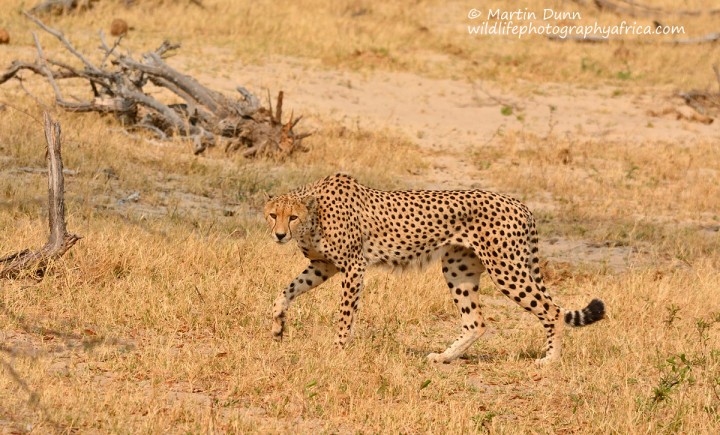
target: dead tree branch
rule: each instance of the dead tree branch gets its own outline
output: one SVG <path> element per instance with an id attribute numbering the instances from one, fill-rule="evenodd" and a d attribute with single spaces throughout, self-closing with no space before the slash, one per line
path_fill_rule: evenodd
<path id="1" fill-rule="evenodd" d="M 55 37 L 76 57 L 82 61 L 89 70 L 96 73 L 100 72 L 97 68 L 78 51 L 65 37 L 63 33 L 57 30 L 51 28 L 47 26 L 41 21 L 37 18 L 25 11 L 22 11 L 24 15 L 45 31 Z"/>
<path id="2" fill-rule="evenodd" d="M 662 41 L 670 44 L 684 45 L 697 44 L 712 43 L 720 41 L 720 33 L 710 33 L 701 37 L 689 38 L 675 39 L 668 41 Z"/>
<path id="3" fill-rule="evenodd" d="M 681 92 L 677 93 L 677 96 L 683 99 L 685 103 L 699 114 L 713 119 L 720 115 L 720 93 L 692 90 L 694 91 Z"/>
<path id="4" fill-rule="evenodd" d="M 716 119 L 720 118 L 720 91 L 715 92 L 708 90 L 691 90 L 678 92 L 673 94 L 673 101 L 669 104 L 656 110 L 649 110 L 648 113 L 652 116 L 673 116 L 677 119 L 708 124 L 712 124 Z M 719 86 L 720 84 L 720 71 L 716 65 L 713 65 L 713 70 Z"/>
<path id="5" fill-rule="evenodd" d="M 25 250 L 0 258 L 0 264 L 5 264 L 0 273 L 0 278 L 13 278 L 26 274 L 36 277 L 44 276 L 46 269 L 51 262 L 59 258 L 82 237 L 67 232 L 65 218 L 63 167 L 61 153 L 61 131 L 60 124 L 52 120 L 46 111 L 44 117 L 44 128 L 47 145 L 48 175 L 48 192 L 49 222 L 50 234 L 47 243 L 38 251 Z"/>
<path id="6" fill-rule="evenodd" d="M 73 12 L 80 11 L 80 12 L 91 9 L 99 0 L 44 0 L 44 1 L 31 8 L 30 12 L 37 15 L 49 14 L 62 15 L 69 14 Z M 206 9 L 201 0 L 187 0 L 189 4 L 193 5 L 202 9 Z M 128 7 L 133 6 L 136 0 L 123 0 L 124 6 Z M 156 1 L 157 5 L 158 6 L 162 5 L 162 1 Z"/>
<path id="7" fill-rule="evenodd" d="M 547 39 L 560 42 L 571 41 L 578 43 L 604 43 L 622 41 L 624 42 L 649 43 L 641 39 L 609 38 L 597 35 L 589 35 L 585 36 L 575 35 L 568 35 L 567 37 L 563 37 L 556 35 L 547 35 Z M 670 40 L 653 41 L 652 43 L 657 43 L 679 45 L 687 45 L 708 43 L 712 43 L 720 41 L 720 33 L 711 33 L 700 37 L 690 38 L 677 38 Z"/>
<path id="8" fill-rule="evenodd" d="M 572 0 L 573 2 L 583 6 L 587 6 L 594 5 L 598 10 L 610 12 L 618 15 L 636 18 L 645 17 L 680 16 L 691 16 L 714 15 L 720 14 L 720 8 L 716 8 L 704 10 L 686 10 L 680 9 L 670 10 L 644 4 L 631 0 L 620 0 L 616 1 L 606 0 Z"/>
<path id="9" fill-rule="evenodd" d="M 34 14 L 67 14 L 75 10 L 81 10 L 90 9 L 93 3 L 97 2 L 99 0 L 46 0 L 41 3 L 33 7 L 30 11 Z"/>
<path id="10" fill-rule="evenodd" d="M 301 117 L 291 118 L 285 122 L 282 118 L 283 92 L 278 93 L 276 114 L 260 106 L 258 99 L 242 87 L 237 87 L 240 96 L 232 98 L 202 85 L 198 80 L 177 70 L 166 63 L 164 57 L 180 46 L 166 41 L 160 47 L 143 55 L 138 59 L 127 53 L 119 53 L 120 39 L 110 46 L 100 32 L 101 60 L 95 62 L 75 48 L 60 30 L 51 28 L 29 13 L 25 13 L 26 17 L 47 33 L 58 39 L 64 48 L 75 58 L 77 62 L 61 62 L 44 53 L 38 37 L 33 33 L 38 58 L 35 63 L 14 62 L 6 72 L 0 74 L 0 85 L 24 71 L 29 71 L 44 78 L 52 86 L 56 104 L 68 111 L 110 113 L 120 120 L 126 129 L 134 131 L 147 130 L 162 138 L 181 137 L 193 141 L 196 155 L 211 146 L 223 145 L 227 151 L 244 149 L 244 155 L 251 157 L 261 156 L 283 158 L 298 150 L 305 150 L 301 143 L 308 134 L 296 133 L 294 129 Z M 93 95 L 71 101 L 64 99 L 59 79 L 81 80 L 88 84 Z M 175 98 L 166 101 L 145 89 L 149 85 L 168 90 Z"/>
<path id="11" fill-rule="evenodd" d="M 571 41 L 579 43 L 606 43 L 617 39 L 604 38 L 606 37 L 591 35 L 584 36 L 574 35 L 569 35 L 565 37 L 549 34 L 551 35 L 547 35 L 547 39 L 560 42 Z"/>

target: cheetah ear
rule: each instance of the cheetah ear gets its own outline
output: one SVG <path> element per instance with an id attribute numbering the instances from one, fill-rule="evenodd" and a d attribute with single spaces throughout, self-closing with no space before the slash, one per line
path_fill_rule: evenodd
<path id="1" fill-rule="evenodd" d="M 270 195 L 265 191 L 262 192 L 263 196 L 263 197 L 266 202 L 272 199 L 274 197 Z"/>

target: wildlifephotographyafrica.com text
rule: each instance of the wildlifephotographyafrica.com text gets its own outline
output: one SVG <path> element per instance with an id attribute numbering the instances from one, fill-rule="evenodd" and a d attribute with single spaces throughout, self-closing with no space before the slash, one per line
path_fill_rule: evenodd
<path id="1" fill-rule="evenodd" d="M 505 10 L 498 8 L 489 10 L 470 9 L 467 15 L 468 19 L 473 20 L 473 24 L 467 25 L 468 33 L 472 35 L 511 35 L 519 38 L 532 35 L 549 36 L 564 39 L 570 37 L 595 38 L 599 37 L 607 39 L 616 36 L 640 36 L 685 34 L 684 26 L 639 24 L 636 20 L 632 22 L 622 21 L 618 24 L 606 25 L 601 25 L 596 22 L 592 23 L 582 23 L 582 14 L 578 11 L 559 11 L 549 8 L 545 8 L 540 11 L 534 11 L 527 8 L 512 10 Z"/>

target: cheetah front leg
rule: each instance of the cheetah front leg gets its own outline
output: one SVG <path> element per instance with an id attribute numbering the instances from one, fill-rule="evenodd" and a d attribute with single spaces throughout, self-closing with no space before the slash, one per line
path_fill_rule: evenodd
<path id="1" fill-rule="evenodd" d="M 364 275 L 366 267 L 363 263 L 360 262 L 350 265 L 343 269 L 344 275 L 342 283 L 342 296 L 339 310 L 338 329 L 338 334 L 335 340 L 335 345 L 342 348 L 348 343 L 351 337 L 355 313 L 358 307 L 359 297 L 364 285 Z"/>
<path id="2" fill-rule="evenodd" d="M 286 312 L 291 301 L 300 295 L 318 286 L 337 273 L 337 269 L 332 263 L 315 260 L 296 278 L 283 291 L 275 301 L 273 311 L 273 317 L 272 334 L 274 339 L 281 340 L 284 329 Z"/>

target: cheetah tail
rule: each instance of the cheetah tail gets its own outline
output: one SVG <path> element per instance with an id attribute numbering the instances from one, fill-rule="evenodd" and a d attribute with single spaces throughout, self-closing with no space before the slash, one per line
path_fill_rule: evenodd
<path id="1" fill-rule="evenodd" d="M 575 327 L 579 327 L 589 325 L 603 319 L 605 315 L 605 304 L 599 299 L 593 299 L 586 307 L 581 310 L 571 311 L 566 311 L 564 318 L 566 324 Z"/>

